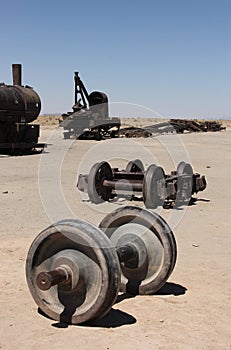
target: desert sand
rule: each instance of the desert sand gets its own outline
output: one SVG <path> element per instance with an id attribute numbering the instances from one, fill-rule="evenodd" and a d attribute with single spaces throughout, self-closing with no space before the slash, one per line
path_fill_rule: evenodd
<path id="1" fill-rule="evenodd" d="M 0 155 L 1 173 L 0 189 L 1 217 L 0 236 L 1 240 L 0 253 L 1 268 L 0 281 L 0 310 L 1 314 L 0 339 L 0 349 L 8 350 L 13 349 L 106 349 L 134 350 L 139 349 L 231 349 L 231 267 L 231 237 L 230 233 L 231 215 L 230 187 L 231 169 L 231 128 L 228 122 L 226 131 L 217 132 L 185 134 L 177 137 L 171 135 L 145 139 L 127 140 L 90 141 L 79 140 L 72 142 L 62 139 L 62 130 L 51 124 L 42 125 L 40 141 L 49 143 L 43 154 L 12 157 Z M 162 289 L 153 295 L 132 297 L 121 295 L 107 316 L 96 322 L 94 326 L 85 325 L 71 326 L 60 324 L 40 314 L 36 305 L 30 294 L 25 277 L 25 264 L 28 250 L 33 240 L 39 232 L 48 226 L 53 218 L 65 218 L 70 208 L 72 215 L 98 225 L 106 213 L 130 202 L 121 200 L 99 207 L 90 204 L 85 196 L 76 189 L 77 174 L 88 170 L 92 160 L 110 158 L 111 149 L 116 151 L 111 156 L 111 163 L 122 168 L 129 159 L 140 158 L 147 167 L 153 159 L 158 161 L 168 173 L 179 160 L 189 159 L 195 172 L 205 175 L 208 185 L 206 190 L 195 195 L 195 204 L 177 211 L 173 209 L 161 209 L 160 213 L 172 227 L 177 242 L 178 254 L 176 266 L 168 281 Z M 52 177 L 61 187 L 65 201 L 63 210 L 59 198 L 52 185 Z M 132 205 L 144 206 L 141 201 L 132 201 Z M 61 173 L 52 173 L 52 169 L 60 169 Z M 61 149 L 65 145 L 66 153 Z M 60 153 L 62 159 L 57 159 Z M 56 158 L 51 157 L 55 152 Z"/>

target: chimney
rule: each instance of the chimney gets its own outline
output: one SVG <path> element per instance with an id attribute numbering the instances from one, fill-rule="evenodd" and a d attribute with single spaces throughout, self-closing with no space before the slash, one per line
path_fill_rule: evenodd
<path id="1" fill-rule="evenodd" d="M 22 69 L 21 64 L 12 64 L 12 69 L 13 81 L 13 85 L 17 85 L 21 86 L 22 84 Z"/>

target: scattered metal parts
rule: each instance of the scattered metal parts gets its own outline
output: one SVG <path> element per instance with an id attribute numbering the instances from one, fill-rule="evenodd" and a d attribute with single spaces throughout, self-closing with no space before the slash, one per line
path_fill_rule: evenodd
<path id="1" fill-rule="evenodd" d="M 214 121 L 200 121 L 196 120 L 178 119 L 170 119 L 170 124 L 173 126 L 177 133 L 184 133 L 185 131 L 192 132 L 203 132 L 212 131 L 214 132 L 224 130 L 227 128 L 223 127 L 221 123 Z"/>
<path id="2" fill-rule="evenodd" d="M 38 143 L 39 133 L 39 125 L 35 124 L 29 124 L 37 118 L 41 109 L 41 103 L 39 95 L 30 86 L 22 86 L 21 81 L 21 64 L 12 64 L 13 81 L 13 85 L 0 84 L 0 151 L 4 153 L 23 153 L 38 149 L 42 150 L 46 144 Z"/>
<path id="3" fill-rule="evenodd" d="M 146 208 L 154 209 L 159 206 L 163 206 L 170 203 L 184 204 L 188 204 L 193 194 L 202 191 L 207 187 L 205 176 L 193 172 L 192 166 L 188 163 L 180 162 L 176 171 L 173 171 L 169 174 L 165 174 L 163 168 L 154 164 L 150 165 L 145 171 L 142 161 L 138 159 L 128 162 L 125 170 L 120 170 L 117 168 L 113 168 L 106 162 L 95 163 L 90 170 L 89 175 L 84 175 L 80 174 L 77 183 L 77 188 L 83 192 L 87 192 L 91 202 L 97 204 L 121 196 L 128 195 L 133 198 L 136 196 L 142 196 Z"/>
<path id="4" fill-rule="evenodd" d="M 226 127 L 223 127 L 221 123 L 214 121 L 202 121 L 182 119 L 170 119 L 169 121 L 158 123 L 152 125 L 141 127 L 128 127 L 120 128 L 119 137 L 135 138 L 142 137 L 146 138 L 151 137 L 156 135 L 181 133 L 188 132 L 194 132 L 221 131 L 226 129 Z"/>
<path id="5" fill-rule="evenodd" d="M 134 138 L 137 137 L 145 137 L 143 138 L 151 137 L 152 135 L 152 133 L 144 128 L 132 127 L 126 127 L 128 128 L 124 128 L 120 129 L 119 134 L 120 137 Z"/>
<path id="6" fill-rule="evenodd" d="M 173 270 L 176 261 L 177 249 L 174 235 L 167 223 L 159 215 L 140 208 L 128 206 L 115 211 L 109 214 L 103 219 L 98 228 L 91 224 L 78 220 L 63 220 L 47 228 L 38 235 L 33 242 L 28 252 L 26 264 L 26 279 L 32 296 L 42 312 L 54 320 L 71 324 L 77 324 L 102 318 L 110 310 L 116 299 L 119 291 L 128 292 L 134 294 L 152 294 L 161 288 L 165 283 Z"/>

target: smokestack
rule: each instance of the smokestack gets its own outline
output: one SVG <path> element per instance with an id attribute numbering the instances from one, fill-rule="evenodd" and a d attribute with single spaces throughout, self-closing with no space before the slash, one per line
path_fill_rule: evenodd
<path id="1" fill-rule="evenodd" d="M 12 71 L 13 81 L 13 85 L 17 85 L 21 86 L 22 84 L 22 69 L 21 64 L 12 64 Z"/>

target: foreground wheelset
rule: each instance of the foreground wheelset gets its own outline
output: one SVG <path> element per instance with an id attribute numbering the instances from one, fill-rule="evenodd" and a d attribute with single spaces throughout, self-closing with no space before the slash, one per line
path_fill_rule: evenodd
<path id="1" fill-rule="evenodd" d="M 54 320 L 71 324 L 77 324 L 102 318 L 111 308 L 115 301 L 119 291 L 135 294 L 153 294 L 165 284 L 175 265 L 177 253 L 176 243 L 172 231 L 165 221 L 158 215 L 147 210 L 136 207 L 128 206 L 117 210 L 109 214 L 103 219 L 98 228 L 88 223 L 78 220 L 65 220 L 49 227 L 40 233 L 33 242 L 29 250 L 26 262 L 26 278 L 32 296 L 39 307 L 44 313 Z"/>

